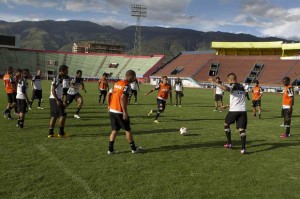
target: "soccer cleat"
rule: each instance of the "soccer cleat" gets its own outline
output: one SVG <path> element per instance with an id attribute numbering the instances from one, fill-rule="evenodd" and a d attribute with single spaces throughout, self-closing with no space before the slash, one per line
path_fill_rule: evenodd
<path id="1" fill-rule="evenodd" d="M 279 125 L 282 127 L 284 127 L 284 124 Z"/>
<path id="2" fill-rule="evenodd" d="M 2 112 L 5 119 L 8 119 L 8 114 L 4 111 Z"/>
<path id="3" fill-rule="evenodd" d="M 218 110 L 214 109 L 213 111 L 216 112 Z"/>
<path id="4" fill-rule="evenodd" d="M 48 138 L 52 138 L 55 137 L 55 134 L 48 134 Z"/>
<path id="5" fill-rule="evenodd" d="M 232 148 L 232 144 L 230 144 L 226 143 L 225 145 L 224 143 L 224 148 Z"/>
<path id="6" fill-rule="evenodd" d="M 144 150 L 143 149 L 142 147 L 136 147 L 136 150 L 132 150 L 132 154 L 140 153 Z"/>
<path id="7" fill-rule="evenodd" d="M 107 154 L 110 155 L 117 154 L 118 152 L 114 150 L 115 151 L 108 151 Z"/>
<path id="8" fill-rule="evenodd" d="M 280 137 L 283 138 L 287 138 L 291 136 L 289 133 L 288 136 L 285 132 L 284 134 L 281 134 Z"/>
<path id="9" fill-rule="evenodd" d="M 38 109 L 43 110 L 45 108 L 39 107 L 38 108 Z"/>
<path id="10" fill-rule="evenodd" d="M 58 135 L 59 138 L 66 138 L 66 137 L 65 133 L 61 134 L 60 132 Z"/>
<path id="11" fill-rule="evenodd" d="M 158 120 L 154 120 L 154 123 L 159 123 L 159 121 Z"/>
<path id="12" fill-rule="evenodd" d="M 148 116 L 152 115 L 153 113 L 153 111 L 152 108 L 148 114 Z"/>
<path id="13" fill-rule="evenodd" d="M 13 120 L 15 118 L 11 117 L 7 117 L 8 120 Z"/>
<path id="14" fill-rule="evenodd" d="M 30 107 L 27 108 L 30 110 L 32 110 L 32 108 Z"/>
<path id="15" fill-rule="evenodd" d="M 246 150 L 245 149 L 241 149 L 241 154 L 245 154 L 246 152 Z"/>
<path id="16" fill-rule="evenodd" d="M 79 119 L 80 119 L 80 116 L 78 114 L 74 114 L 74 118 Z"/>
<path id="17" fill-rule="evenodd" d="M 179 107 L 182 107 L 180 104 Z"/>

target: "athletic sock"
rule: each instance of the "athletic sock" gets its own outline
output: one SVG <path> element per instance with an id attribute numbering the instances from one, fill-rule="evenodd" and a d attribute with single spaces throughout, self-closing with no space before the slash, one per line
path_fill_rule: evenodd
<path id="1" fill-rule="evenodd" d="M 285 133 L 288 137 L 290 133 L 290 126 L 289 126 L 285 128 Z"/>
<path id="2" fill-rule="evenodd" d="M 64 127 L 59 127 L 59 133 L 60 135 L 64 135 L 65 134 L 64 129 Z"/>
<path id="3" fill-rule="evenodd" d="M 232 143 L 231 138 L 231 132 L 230 128 L 226 128 L 225 126 L 225 132 L 227 139 L 227 143 L 230 144 Z"/>
<path id="4" fill-rule="evenodd" d="M 155 118 L 156 121 L 160 115 L 160 111 L 157 111 Z"/>
<path id="5" fill-rule="evenodd" d="M 80 108 L 77 108 L 76 113 L 76 115 L 78 115 L 80 111 Z"/>
<path id="6" fill-rule="evenodd" d="M 241 130 L 243 131 L 240 131 L 241 141 L 242 145 L 242 149 L 245 149 L 246 147 L 246 134 L 245 130 Z"/>
<path id="7" fill-rule="evenodd" d="M 19 127 L 22 128 L 24 127 L 24 120 L 19 120 Z"/>
<path id="8" fill-rule="evenodd" d="M 130 142 L 129 144 L 132 150 L 136 151 L 136 147 L 134 141 Z"/>
<path id="9" fill-rule="evenodd" d="M 108 148 L 110 152 L 113 152 L 114 150 L 114 141 L 109 141 L 109 147 Z"/>
<path id="10" fill-rule="evenodd" d="M 41 100 L 39 100 L 38 103 L 38 107 L 42 106 L 41 105 Z"/>
<path id="11" fill-rule="evenodd" d="M 49 128 L 49 135 L 53 135 L 54 133 L 54 129 L 53 128 Z"/>

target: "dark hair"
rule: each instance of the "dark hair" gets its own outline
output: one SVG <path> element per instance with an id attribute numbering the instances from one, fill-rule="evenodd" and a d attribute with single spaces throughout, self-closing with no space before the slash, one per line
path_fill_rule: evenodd
<path id="1" fill-rule="evenodd" d="M 59 68 L 59 72 L 63 71 L 64 70 L 68 69 L 68 66 L 64 65 L 61 65 Z"/>
<path id="2" fill-rule="evenodd" d="M 290 82 L 290 78 L 289 77 L 285 77 L 282 79 L 282 83 L 283 82 L 289 83 Z"/>
<path id="3" fill-rule="evenodd" d="M 131 76 L 136 75 L 135 71 L 131 70 L 128 70 L 125 75 L 127 77 Z"/>
<path id="4" fill-rule="evenodd" d="M 232 76 L 233 76 L 236 81 L 237 77 L 235 73 L 229 73 L 227 76 L 227 77 Z"/>
<path id="5" fill-rule="evenodd" d="M 220 80 L 220 77 L 216 77 L 216 79 Z"/>
<path id="6" fill-rule="evenodd" d="M 12 68 L 14 67 L 10 66 L 8 68 L 7 66 L 7 71 L 12 70 L 14 69 Z"/>
<path id="7" fill-rule="evenodd" d="M 81 73 L 82 75 L 82 70 L 77 70 L 76 73 L 77 74 Z"/>
<path id="8" fill-rule="evenodd" d="M 19 68 L 17 69 L 16 70 L 17 74 L 18 72 L 21 73 L 22 71 L 23 70 Z"/>
<path id="9" fill-rule="evenodd" d="M 255 84 L 259 84 L 259 81 L 257 80 L 254 81 Z"/>
<path id="10" fill-rule="evenodd" d="M 22 72 L 30 72 L 30 70 L 26 68 L 27 69 L 23 69 Z"/>
<path id="11" fill-rule="evenodd" d="M 166 76 L 162 76 L 162 78 L 164 78 L 168 79 L 168 77 Z"/>

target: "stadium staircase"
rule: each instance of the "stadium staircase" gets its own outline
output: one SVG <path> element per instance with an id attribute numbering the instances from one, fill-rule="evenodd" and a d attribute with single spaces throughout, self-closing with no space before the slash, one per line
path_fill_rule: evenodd
<path id="1" fill-rule="evenodd" d="M 248 76 L 246 78 L 244 82 L 249 84 L 253 83 L 256 79 L 258 79 L 259 74 L 260 74 L 264 67 L 264 64 L 262 63 L 256 63 L 253 68 L 250 72 Z"/>

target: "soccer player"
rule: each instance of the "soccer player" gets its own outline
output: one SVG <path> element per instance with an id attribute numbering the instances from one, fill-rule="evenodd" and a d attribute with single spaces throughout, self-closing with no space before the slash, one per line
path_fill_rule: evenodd
<path id="1" fill-rule="evenodd" d="M 252 90 L 252 102 L 253 112 L 253 116 L 256 117 L 256 106 L 258 109 L 258 115 L 260 120 L 261 118 L 261 98 L 263 94 L 263 90 L 262 89 L 259 85 L 259 81 L 257 80 L 254 81 L 255 85 Z"/>
<path id="2" fill-rule="evenodd" d="M 183 86 L 182 81 L 179 77 L 175 80 L 174 87 L 176 95 L 176 102 L 175 106 L 178 106 L 178 104 L 180 108 L 181 107 L 181 103 L 183 95 Z"/>
<path id="3" fill-rule="evenodd" d="M 167 76 L 163 76 L 162 79 L 162 83 L 161 83 L 153 88 L 147 93 L 144 95 L 148 96 L 151 93 L 156 90 L 158 90 L 157 103 L 158 109 L 156 110 L 152 110 L 152 108 L 148 114 L 149 117 L 152 113 L 156 112 L 155 120 L 154 121 L 155 123 L 159 123 L 158 119 L 161 113 L 163 113 L 165 109 L 166 105 L 166 99 L 167 101 L 169 94 L 170 96 L 170 102 L 172 106 L 172 86 L 168 83 L 168 79 Z"/>
<path id="4" fill-rule="evenodd" d="M 27 111 L 27 107 L 29 103 L 29 99 L 27 94 L 28 84 L 27 80 L 30 78 L 30 73 L 29 69 L 23 69 L 22 72 L 22 76 L 20 80 L 18 81 L 17 90 L 17 94 L 16 96 L 18 109 L 19 117 L 17 124 L 18 128 L 22 129 L 24 126 L 25 115 Z"/>
<path id="5" fill-rule="evenodd" d="M 221 107 L 223 107 L 223 97 L 224 93 L 222 89 L 220 87 L 216 86 L 215 85 L 214 91 L 215 97 L 214 95 L 215 99 L 215 107 L 214 111 L 217 111 L 219 108 L 220 107 L 220 112 L 222 112 L 222 108 Z M 219 84 L 223 85 L 223 83 L 218 76 L 217 78 L 216 76 L 216 80 Z M 219 107 L 219 103 L 220 101 L 220 105 Z"/>
<path id="6" fill-rule="evenodd" d="M 293 87 L 290 83 L 290 78 L 288 77 L 284 77 L 282 80 L 282 82 L 284 86 L 283 97 L 282 104 L 284 120 L 285 133 L 280 136 L 282 138 L 287 138 L 291 136 L 290 131 L 291 120 L 293 108 L 294 102 L 294 91 Z"/>
<path id="7" fill-rule="evenodd" d="M 132 96 L 133 94 L 135 98 L 135 104 L 137 104 L 137 90 L 140 92 L 139 84 L 137 79 L 135 79 L 131 84 L 130 82 L 131 92 L 129 96 L 129 104 Z"/>
<path id="8" fill-rule="evenodd" d="M 246 103 L 245 96 L 246 98 L 244 86 L 237 82 L 237 77 L 235 73 L 231 73 L 226 77 L 228 77 L 228 81 L 230 84 L 230 86 L 223 85 L 218 82 L 212 78 L 209 78 L 209 81 L 212 81 L 213 84 L 220 87 L 223 91 L 227 91 L 230 92 L 230 106 L 229 111 L 227 114 L 224 125 L 225 132 L 227 139 L 227 143 L 223 146 L 226 148 L 231 148 L 232 146 L 231 135 L 230 124 L 232 124 L 236 122 L 236 125 L 239 130 L 242 146 L 241 150 L 241 154 L 245 154 L 246 152 L 246 134 L 247 120 Z"/>
<path id="9" fill-rule="evenodd" d="M 104 103 L 106 99 L 107 93 L 109 91 L 109 87 L 108 78 L 107 80 L 108 75 L 107 73 L 103 73 L 103 74 L 100 80 L 99 81 L 98 88 L 100 93 L 99 95 L 98 102 L 100 105 L 102 97 L 103 96 L 102 104 L 104 104 Z"/>
<path id="10" fill-rule="evenodd" d="M 83 103 L 83 99 L 81 95 L 79 93 L 79 88 L 80 88 L 85 91 L 85 93 L 87 92 L 84 86 L 82 75 L 82 71 L 80 70 L 79 69 L 76 73 L 76 77 L 75 78 L 71 80 L 71 85 L 67 93 L 68 93 L 67 98 L 67 103 L 68 105 L 71 104 L 74 99 L 77 103 L 77 109 L 75 115 L 74 113 L 74 118 L 79 119 L 80 119 L 79 113 L 82 107 Z"/>
<path id="11" fill-rule="evenodd" d="M 58 137 L 62 137 L 63 138 L 66 136 L 64 130 L 65 123 L 67 115 L 65 111 L 66 104 L 63 100 L 63 80 L 68 74 L 68 66 L 62 64 L 59 68 L 59 73 L 53 80 L 51 84 L 50 97 L 49 101 L 50 103 L 50 114 L 51 116 L 48 137 L 49 138 L 55 137 L 54 130 L 57 119 L 59 118 L 59 130 Z"/>
<path id="12" fill-rule="evenodd" d="M 131 148 L 132 153 L 137 153 L 142 151 L 142 148 L 136 146 L 131 132 L 130 121 L 127 108 L 128 103 L 128 99 L 130 92 L 130 83 L 134 81 L 136 77 L 136 73 L 132 70 L 128 70 L 125 75 L 125 79 L 117 81 L 111 89 L 107 97 L 109 113 L 110 116 L 111 128 L 112 129 L 109 140 L 108 154 L 115 154 L 116 152 L 114 149 L 114 143 L 118 132 L 122 127 L 126 133 L 126 138 Z"/>
<path id="13" fill-rule="evenodd" d="M 33 75 L 32 78 L 31 87 L 32 85 L 32 96 L 29 106 L 29 110 L 32 110 L 32 106 L 34 99 L 38 99 L 38 109 L 44 109 L 41 107 L 42 97 L 42 90 L 41 77 L 42 79 L 41 74 L 41 70 L 37 70 L 37 71 L 36 75 Z"/>
<path id="14" fill-rule="evenodd" d="M 12 109 L 17 107 L 16 94 L 17 89 L 16 88 L 16 84 L 15 79 L 13 75 L 14 70 L 13 67 L 8 67 L 7 72 L 4 76 L 3 78 L 5 87 L 5 89 L 7 96 L 8 102 L 6 110 L 3 111 L 3 116 L 8 119 L 13 119 L 11 116 L 11 109 Z"/>
<path id="15" fill-rule="evenodd" d="M 70 87 L 70 77 L 67 75 L 63 77 L 62 88 L 63 86 L 63 99 L 62 97 L 63 101 L 65 101 L 67 100 L 67 93 Z"/>

